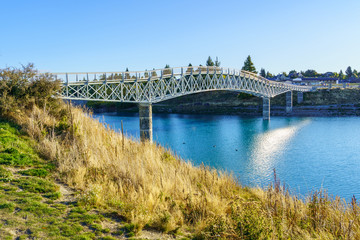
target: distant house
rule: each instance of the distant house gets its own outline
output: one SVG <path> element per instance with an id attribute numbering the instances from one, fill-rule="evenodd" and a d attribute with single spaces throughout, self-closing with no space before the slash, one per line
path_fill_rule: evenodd
<path id="1" fill-rule="evenodd" d="M 355 78 L 353 77 L 347 80 L 349 81 L 347 82 L 352 83 L 360 83 L 360 78 Z"/>
<path id="2" fill-rule="evenodd" d="M 279 74 L 275 77 L 275 81 L 279 81 L 283 82 L 287 81 L 291 81 L 291 78 L 288 77 L 283 74 Z"/>
<path id="3" fill-rule="evenodd" d="M 300 83 L 302 83 L 302 78 L 300 77 L 296 77 L 298 78 L 294 78 L 292 81 L 292 83 L 299 85 L 305 85 Z"/>
<path id="4" fill-rule="evenodd" d="M 303 77 L 301 78 L 297 78 L 293 79 L 292 83 L 299 85 L 320 85 L 333 84 L 337 84 L 339 83 L 339 79 L 338 78 L 324 77 L 317 77 L 319 78 L 311 77 Z"/>

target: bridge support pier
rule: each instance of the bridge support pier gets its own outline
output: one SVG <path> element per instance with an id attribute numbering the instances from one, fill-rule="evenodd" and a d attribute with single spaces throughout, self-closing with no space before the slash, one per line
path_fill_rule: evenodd
<path id="1" fill-rule="evenodd" d="M 297 95 L 297 103 L 299 104 L 303 102 L 303 92 L 298 92 Z"/>
<path id="2" fill-rule="evenodd" d="M 293 104 L 292 101 L 293 97 L 292 96 L 292 91 L 288 91 L 287 93 L 286 91 L 286 113 L 291 113 L 292 111 Z"/>
<path id="3" fill-rule="evenodd" d="M 143 142 L 149 141 L 152 142 L 152 105 L 148 103 L 140 103 L 139 106 L 139 110 L 140 130 L 140 141 Z"/>
<path id="4" fill-rule="evenodd" d="M 263 120 L 270 120 L 270 98 L 268 97 L 263 97 Z"/>

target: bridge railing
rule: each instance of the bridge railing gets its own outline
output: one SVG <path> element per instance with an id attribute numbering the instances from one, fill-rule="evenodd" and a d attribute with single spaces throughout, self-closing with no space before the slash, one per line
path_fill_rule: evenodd
<path id="1" fill-rule="evenodd" d="M 227 68 L 211 66 L 189 66 L 185 67 L 181 67 L 158 69 L 139 71 L 111 72 L 84 72 L 62 73 L 51 73 L 58 79 L 59 79 L 65 83 L 72 84 L 83 84 L 84 82 L 101 83 L 117 81 L 133 82 L 138 81 L 145 81 L 154 80 L 162 78 L 168 78 L 174 76 L 183 76 L 205 74 L 220 74 L 233 76 L 234 75 L 253 79 L 273 87 L 284 87 L 292 89 L 293 88 L 307 90 L 309 86 L 302 86 L 286 83 L 281 83 L 269 80 L 254 73 L 242 70 L 231 68 Z"/>
<path id="2" fill-rule="evenodd" d="M 74 72 L 68 73 L 64 72 L 56 73 L 51 73 L 64 82 L 88 82 L 110 80 L 126 80 L 130 81 L 143 80 L 149 80 L 149 78 L 169 77 L 170 76 L 206 74 L 240 75 L 243 71 L 237 69 L 216 67 L 196 66 L 189 66 L 187 67 L 177 67 L 173 68 L 157 69 L 141 71 L 115 72 Z M 246 73 L 256 77 L 260 77 L 255 74 L 251 73 Z"/>

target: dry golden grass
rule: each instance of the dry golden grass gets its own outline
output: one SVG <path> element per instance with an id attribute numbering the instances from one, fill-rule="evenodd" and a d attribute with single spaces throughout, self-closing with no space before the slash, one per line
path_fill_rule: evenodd
<path id="1" fill-rule="evenodd" d="M 352 204 L 347 204 L 339 199 L 331 200 L 322 192 L 312 194 L 306 202 L 290 195 L 276 183 L 268 189 L 250 189 L 240 186 L 231 175 L 202 166 L 196 168 L 190 163 L 180 159 L 163 147 L 148 143 L 141 143 L 125 137 L 123 147 L 122 142 L 123 136 L 93 119 L 90 114 L 80 108 L 63 105 L 63 108 L 70 112 L 69 119 L 63 119 L 70 125 L 65 132 L 59 135 L 59 121 L 44 109 L 34 108 L 26 116 L 18 117 L 18 121 L 30 136 L 39 141 L 39 151 L 50 160 L 56 161 L 58 169 L 58 177 L 68 184 L 80 190 L 79 202 L 86 205 L 113 209 L 123 216 L 139 230 L 146 226 L 166 232 L 188 232 L 201 239 L 216 239 L 220 238 L 235 239 L 289 239 L 360 239 L 360 229 L 359 208 L 354 198 Z"/>

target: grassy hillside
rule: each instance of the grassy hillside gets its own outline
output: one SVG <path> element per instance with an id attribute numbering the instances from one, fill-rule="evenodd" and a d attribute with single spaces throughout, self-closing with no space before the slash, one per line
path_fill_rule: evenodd
<path id="1" fill-rule="evenodd" d="M 330 199 L 325 192 L 314 192 L 305 202 L 290 195 L 275 177 L 274 184 L 266 189 L 251 189 L 240 185 L 230 174 L 211 169 L 205 166 L 196 167 L 174 155 L 168 150 L 155 144 L 141 143 L 127 138 L 94 120 L 87 111 L 68 105 L 52 97 L 56 88 L 46 88 L 49 93 L 44 95 L 26 93 L 41 83 L 57 84 L 49 77 L 44 77 L 34 83 L 27 83 L 28 75 L 22 70 L 13 70 L 9 69 L 0 73 L 0 102 L 0 114 L 2 118 L 17 125 L 4 123 L 1 132 L 5 137 L 0 147 L 2 163 L 1 201 L 0 229 L 5 236 L 22 236 L 26 238 L 53 239 L 98 239 L 121 238 L 121 233 L 125 232 L 124 237 L 143 237 L 146 231 L 154 231 L 168 234 L 157 238 L 200 239 L 360 239 L 360 209 L 354 197 L 350 205 L 338 198 Z M 76 190 L 76 194 L 73 200 L 61 193 L 61 186 Z M 23 204 L 21 194 L 28 194 L 29 202 Z M 29 89 L 26 91 L 14 91 L 19 85 Z M 5 79 L 22 79 L 16 83 Z"/>
<path id="2" fill-rule="evenodd" d="M 54 173 L 56 170 L 56 165 L 48 161 L 43 160 L 33 149 L 35 142 L 19 131 L 19 126 L 4 121 L 0 121 L 0 239 L 116 239 L 117 236 L 131 236 L 135 234 L 132 231 L 133 226 L 122 222 L 118 215 L 112 212 L 104 211 L 94 208 L 88 208 L 79 201 L 77 197 L 78 193 L 74 193 L 68 188 L 54 179 Z"/>

